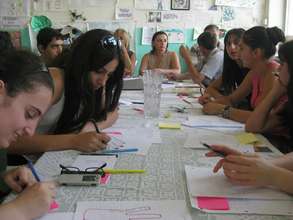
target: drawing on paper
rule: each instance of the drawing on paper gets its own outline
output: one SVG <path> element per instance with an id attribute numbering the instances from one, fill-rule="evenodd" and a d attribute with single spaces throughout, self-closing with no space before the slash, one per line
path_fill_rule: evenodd
<path id="1" fill-rule="evenodd" d="M 153 219 L 151 220 L 163 219 L 162 214 L 158 213 L 152 213 L 151 207 L 147 206 L 142 206 L 144 207 L 137 207 L 129 209 L 108 209 L 90 208 L 86 209 L 83 214 L 83 220 L 96 220 L 98 215 L 99 220 L 100 219 L 109 219 L 130 220 L 146 220 Z"/>

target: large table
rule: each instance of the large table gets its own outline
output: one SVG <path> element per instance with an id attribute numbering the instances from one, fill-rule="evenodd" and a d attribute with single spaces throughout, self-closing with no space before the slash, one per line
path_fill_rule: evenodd
<path id="1" fill-rule="evenodd" d="M 86 200 L 88 201 L 93 200 L 106 201 L 113 200 L 117 201 L 132 200 L 186 200 L 186 204 L 190 207 L 186 184 L 184 169 L 184 165 L 207 166 L 212 166 L 218 159 L 208 159 L 203 156 L 206 151 L 189 149 L 183 147 L 185 140 L 190 129 L 184 128 L 180 130 L 159 130 L 162 141 L 160 144 L 153 144 L 146 155 L 126 154 L 121 154 L 116 164 L 116 168 L 122 168 L 145 169 L 147 174 L 141 175 L 137 174 L 127 175 L 113 175 L 109 183 L 105 186 L 91 187 L 59 187 L 56 200 L 61 204 L 59 212 L 73 212 L 78 201 Z M 43 178 L 48 179 L 54 179 L 60 172 L 59 164 L 70 165 L 79 153 L 75 151 L 63 151 L 61 152 L 49 152 L 44 154 L 36 163 L 36 168 Z M 188 109 L 186 111 L 201 114 L 201 110 L 199 105 L 195 104 L 193 109 L 186 103 L 180 101 L 174 92 L 174 89 L 167 89 L 162 95 L 161 116 L 167 111 L 171 112 L 171 117 L 168 119 L 161 117 L 161 121 L 165 120 L 170 121 L 180 122 L 186 119 L 188 113 L 177 113 L 170 109 L 170 105 L 176 104 L 185 105 Z M 130 129 L 147 126 L 155 126 L 154 124 L 146 123 L 143 116 L 140 112 L 133 110 L 133 106 L 121 106 L 119 111 L 120 115 L 117 123 Z M 194 209 L 190 208 L 193 218 L 199 220 L 234 219 L 255 219 L 260 220 L 293 219 L 292 217 L 276 216 L 244 215 L 223 215 L 207 214 Z M 143 91 L 123 91 L 122 98 L 143 99 Z M 277 153 L 270 156 L 275 156 L 279 153 Z"/>

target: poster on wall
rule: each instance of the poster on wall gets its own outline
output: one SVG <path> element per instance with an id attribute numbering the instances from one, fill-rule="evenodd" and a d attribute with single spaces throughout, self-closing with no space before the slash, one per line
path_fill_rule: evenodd
<path id="1" fill-rule="evenodd" d="M 62 0 L 42 0 L 43 6 L 43 11 L 65 11 L 64 1 Z"/>
<path id="2" fill-rule="evenodd" d="M 208 4 L 209 4 L 208 0 L 198 0 L 194 1 L 191 1 L 191 9 L 204 10 L 208 8 Z"/>
<path id="3" fill-rule="evenodd" d="M 158 31 L 163 31 L 167 33 L 168 37 L 168 43 L 178 43 L 180 44 L 185 43 L 185 34 L 183 29 L 178 28 L 170 29 L 166 29 L 158 27 Z"/>
<path id="4" fill-rule="evenodd" d="M 162 22 L 176 22 L 180 21 L 180 14 L 176 13 L 177 12 L 167 11 L 165 12 L 164 10 L 162 13 Z"/>
<path id="5" fill-rule="evenodd" d="M 223 6 L 238 7 L 253 8 L 256 4 L 256 0 L 215 0 L 215 5 Z"/>
<path id="6" fill-rule="evenodd" d="M 170 0 L 135 0 L 135 8 L 139 10 L 169 10 L 170 8 Z"/>
<path id="7" fill-rule="evenodd" d="M 26 26 L 30 18 L 26 16 L 4 16 L 0 17 L 0 27 L 4 29 L 20 29 Z"/>
<path id="8" fill-rule="evenodd" d="M 21 0 L 23 1 L 15 0 L 1 0 L 0 3 L 0 16 L 29 16 L 30 14 L 30 0 Z"/>
<path id="9" fill-rule="evenodd" d="M 116 7 L 115 15 L 115 19 L 120 20 L 129 20 L 133 19 L 133 10 L 130 8 L 124 8 Z"/>
<path id="10" fill-rule="evenodd" d="M 148 12 L 148 22 L 150 23 L 154 23 L 154 22 L 158 23 L 162 22 L 162 12 L 160 11 L 152 11 Z"/>
<path id="11" fill-rule="evenodd" d="M 126 30 L 130 37 L 130 47 L 133 48 L 134 43 L 134 39 L 135 27 L 136 23 L 132 21 L 129 21 L 116 20 L 112 21 L 103 21 L 91 22 L 87 22 L 87 26 L 88 30 L 97 29 L 104 29 L 115 32 L 116 29 L 121 28 L 125 30 Z"/>
<path id="12" fill-rule="evenodd" d="M 152 38 L 154 34 L 157 30 L 157 28 L 155 27 L 143 27 L 142 30 L 142 45 L 151 45 Z"/>
<path id="13" fill-rule="evenodd" d="M 190 10 L 190 0 L 171 0 L 171 10 Z"/>

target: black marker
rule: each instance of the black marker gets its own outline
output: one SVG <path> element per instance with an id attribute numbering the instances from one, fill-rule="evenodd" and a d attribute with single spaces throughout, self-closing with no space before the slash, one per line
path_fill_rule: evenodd
<path id="1" fill-rule="evenodd" d="M 206 143 L 201 142 L 201 144 L 209 149 L 214 152 L 218 154 L 218 156 L 222 157 L 226 157 L 228 155 L 226 153 L 218 151 L 213 149 L 214 148 Z"/>

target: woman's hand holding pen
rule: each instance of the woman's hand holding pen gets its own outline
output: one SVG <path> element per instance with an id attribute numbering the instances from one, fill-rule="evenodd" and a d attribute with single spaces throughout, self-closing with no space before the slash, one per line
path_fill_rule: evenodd
<path id="1" fill-rule="evenodd" d="M 21 217 L 17 219 L 33 219 L 37 218 L 46 213 L 49 211 L 51 203 L 52 203 L 56 195 L 56 187 L 55 183 L 51 182 L 37 182 L 31 186 L 27 187 L 16 199 L 11 202 L 7 203 L 8 206 L 16 207 L 14 208 L 15 212 L 19 212 L 20 216 Z"/>
<path id="2" fill-rule="evenodd" d="M 72 141 L 72 147 L 73 147 L 77 150 L 83 152 L 93 152 L 99 150 L 105 149 L 107 145 L 111 138 L 106 134 L 104 133 L 98 133 L 95 131 L 89 131 L 91 132 L 86 132 L 77 134 L 73 136 Z"/>
<path id="3" fill-rule="evenodd" d="M 207 103 L 212 101 L 212 98 L 210 94 L 208 93 L 206 93 L 204 94 L 198 98 L 198 102 L 202 105 L 207 104 Z"/>
<path id="4" fill-rule="evenodd" d="M 271 163 L 261 158 L 256 154 L 245 154 L 245 155 L 238 151 L 225 146 L 213 145 L 212 147 L 215 151 L 222 152 L 228 156 L 219 160 L 212 171 L 217 172 L 223 167 L 224 173 L 229 180 L 235 184 L 260 186 L 271 185 L 273 181 L 271 177 L 273 171 L 280 169 Z M 206 154 L 207 157 L 217 156 L 219 154 L 213 151 L 211 151 Z"/>
<path id="5" fill-rule="evenodd" d="M 9 171 L 4 174 L 3 178 L 6 183 L 13 191 L 18 193 L 22 192 L 25 188 L 30 186 L 37 182 L 36 181 L 31 172 L 27 167 L 23 166 L 16 168 Z"/>
<path id="6" fill-rule="evenodd" d="M 219 156 L 219 153 L 216 152 L 221 152 L 225 155 L 227 155 L 226 157 L 219 160 L 212 171 L 217 172 L 222 167 L 224 162 L 227 157 L 227 156 L 232 155 L 242 155 L 242 153 L 238 151 L 222 145 L 211 145 L 214 151 L 210 151 L 207 153 L 206 154 L 207 157 L 212 157 Z"/>

